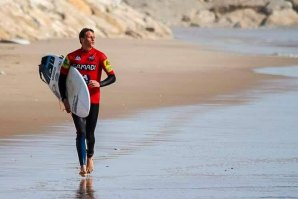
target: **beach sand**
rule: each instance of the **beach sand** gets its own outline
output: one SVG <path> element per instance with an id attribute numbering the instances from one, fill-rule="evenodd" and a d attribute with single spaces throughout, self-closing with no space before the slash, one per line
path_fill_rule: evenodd
<path id="1" fill-rule="evenodd" d="M 112 39 L 102 39 L 98 38 L 96 47 L 106 53 L 115 69 L 117 78 L 116 84 L 102 89 L 102 96 L 100 118 L 105 119 L 125 116 L 144 109 L 201 103 L 211 101 L 217 96 L 232 93 L 259 86 L 268 78 L 278 78 L 265 75 L 253 73 L 251 69 L 258 67 L 291 65 L 297 63 L 297 58 L 286 58 L 258 56 L 238 55 L 201 49 L 197 46 L 173 40 L 161 40 L 157 41 L 147 40 Z M 0 138 L 13 135 L 42 132 L 47 126 L 71 121 L 71 116 L 62 111 L 62 106 L 43 82 L 39 78 L 37 66 L 40 62 L 41 57 L 47 53 L 64 55 L 80 47 L 78 40 L 69 39 L 67 40 L 54 40 L 38 41 L 28 45 L 0 44 L 0 58 L 1 62 L 0 89 L 1 93 L 0 104 Z M 226 103 L 238 103 L 236 99 Z"/>
<path id="2" fill-rule="evenodd" d="M 79 167 L 75 145 L 75 129 L 70 116 L 62 111 L 58 101 L 43 82 L 39 79 L 37 67 L 42 56 L 48 53 L 64 54 L 79 47 L 77 40 L 56 40 L 35 42 L 30 45 L 23 46 L 8 44 L 0 44 L 1 73 L 0 134 L 1 179 L 0 198 L 163 198 L 295 198 L 297 194 L 297 127 L 297 81 L 293 78 L 255 73 L 252 69 L 267 66 L 282 66 L 297 65 L 297 59 L 259 56 L 237 55 L 201 49 L 197 46 L 171 40 L 157 41 L 109 39 L 97 39 L 97 47 L 108 55 L 116 71 L 117 77 L 116 84 L 103 88 L 100 118 L 95 134 L 96 140 L 94 159 L 95 166 L 94 171 L 88 178 L 82 178 L 78 173 Z"/>

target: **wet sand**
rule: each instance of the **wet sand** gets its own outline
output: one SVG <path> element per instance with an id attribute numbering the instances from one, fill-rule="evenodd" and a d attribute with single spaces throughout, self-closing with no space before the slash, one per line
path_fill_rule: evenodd
<path id="1" fill-rule="evenodd" d="M 296 117 L 297 119 L 297 82 L 283 77 L 254 73 L 251 69 L 266 66 L 284 66 L 297 64 L 297 59 L 239 55 L 203 50 L 195 46 L 173 41 L 145 41 L 100 39 L 97 46 L 108 54 L 116 70 L 118 79 L 116 84 L 102 90 L 103 98 L 100 115 L 101 119 L 96 130 L 95 171 L 89 178 L 81 178 L 78 174 L 78 161 L 75 146 L 75 130 L 69 116 L 59 109 L 59 104 L 47 87 L 39 79 L 36 68 L 42 55 L 48 52 L 63 54 L 77 47 L 76 40 L 57 40 L 36 42 L 29 46 L 0 44 L 1 68 L 7 74 L 0 76 L 1 99 L 0 116 L 0 155 L 1 159 L 0 174 L 0 198 L 161 198 L 295 198 L 298 192 Z M 20 81 L 24 76 L 27 81 Z"/>
<path id="2" fill-rule="evenodd" d="M 252 68 L 264 66 L 274 66 L 291 65 L 297 63 L 297 59 L 256 56 L 239 55 L 224 53 L 201 49 L 197 46 L 169 40 L 161 41 L 153 41 L 110 39 L 97 39 L 97 47 L 107 54 L 117 73 L 117 84 L 102 89 L 102 101 L 100 117 L 104 119 L 128 116 L 140 110 L 162 107 L 177 106 L 192 104 L 198 104 L 213 100 L 218 95 L 233 93 L 260 86 L 265 79 L 272 78 L 261 74 L 251 73 Z M 21 46 L 10 44 L 0 44 L 0 58 L 1 62 L 0 69 L 4 74 L 0 74 L 0 89 L 1 93 L 0 104 L 0 137 L 7 137 L 18 134 L 28 134 L 44 132 L 44 129 L 48 126 L 70 122 L 70 116 L 63 112 L 57 100 L 44 83 L 40 81 L 37 70 L 37 66 L 42 56 L 48 53 L 62 54 L 64 55 L 70 51 L 79 48 L 78 40 L 52 40 L 35 42 L 30 45 Z M 236 103 L 238 99 L 234 101 L 228 103 Z"/>
<path id="3" fill-rule="evenodd" d="M 95 167 L 94 173 L 89 178 L 81 178 L 78 174 L 78 162 L 75 150 L 74 128 L 72 123 L 52 127 L 48 129 L 48 134 L 40 135 L 21 135 L 6 139 L 0 139 L 1 173 L 0 198 L 97 198 L 106 199 L 117 198 L 155 198 L 159 199 L 170 198 L 176 199 L 185 198 L 191 199 L 204 198 L 296 198 L 298 191 L 298 175 L 297 168 L 298 164 L 297 121 L 297 111 L 298 82 L 294 79 L 271 79 L 258 88 L 247 91 L 217 97 L 212 103 L 165 108 L 143 111 L 125 118 L 102 120 L 96 131 L 96 153 L 94 157 Z M 249 102 L 226 105 L 226 102 L 240 97 Z"/>

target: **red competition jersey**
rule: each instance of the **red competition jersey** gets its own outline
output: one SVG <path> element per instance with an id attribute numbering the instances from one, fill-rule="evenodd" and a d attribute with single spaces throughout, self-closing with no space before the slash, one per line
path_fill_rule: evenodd
<path id="1" fill-rule="evenodd" d="M 87 83 L 91 80 L 95 80 L 99 82 L 101 81 L 101 77 L 102 71 L 103 69 L 107 75 L 113 75 L 115 74 L 105 54 L 101 52 L 94 48 L 90 49 L 92 50 L 86 51 L 79 49 L 67 55 L 61 68 L 61 69 L 60 73 L 63 74 L 67 75 L 70 67 L 74 67 L 78 69 L 78 70 L 82 75 L 86 81 Z M 100 88 L 91 88 L 88 86 L 91 102 L 93 104 L 99 104 L 100 102 Z"/>

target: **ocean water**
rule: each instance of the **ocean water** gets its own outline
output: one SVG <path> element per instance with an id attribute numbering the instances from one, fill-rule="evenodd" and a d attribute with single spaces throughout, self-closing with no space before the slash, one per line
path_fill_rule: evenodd
<path id="1" fill-rule="evenodd" d="M 296 65 L 287 67 L 272 67 L 256 69 L 255 72 L 271 75 L 280 75 L 288 77 L 265 82 L 262 87 L 220 97 L 212 103 L 179 107 L 166 108 L 144 111 L 123 119 L 101 120 L 96 130 L 95 167 L 94 173 L 89 178 L 81 178 L 78 174 L 78 160 L 75 147 L 75 130 L 72 123 L 49 127 L 46 133 L 39 135 L 29 135 L 17 136 L 7 139 L 0 139 L 0 198 L 87 198 L 114 199 L 118 198 L 145 199 L 153 198 L 160 199 L 168 198 L 172 199 L 223 198 L 298 198 L 298 111 L 298 70 Z M 227 106 L 222 102 L 239 98 L 246 99 L 241 103 Z"/>
<path id="2" fill-rule="evenodd" d="M 269 28 L 247 29 L 214 28 L 184 28 L 172 28 L 176 39 L 182 40 L 198 44 L 207 48 L 238 53 L 270 55 L 290 57 L 298 57 L 298 39 L 297 35 L 298 31 L 298 27 L 280 28 Z"/>

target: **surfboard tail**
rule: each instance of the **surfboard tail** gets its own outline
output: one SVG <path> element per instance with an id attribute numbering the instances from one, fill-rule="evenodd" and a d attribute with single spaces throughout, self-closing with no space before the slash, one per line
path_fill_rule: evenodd
<path id="1" fill-rule="evenodd" d="M 57 59 L 57 58 L 60 60 L 58 60 L 60 65 L 62 64 L 63 56 L 61 56 L 58 58 L 58 56 L 47 55 L 43 57 L 42 56 L 41 63 L 39 65 L 39 71 L 40 79 L 47 84 L 49 84 L 54 73 L 55 75 L 57 67 L 58 66 L 55 66 Z"/>
<path id="2" fill-rule="evenodd" d="M 52 71 L 55 60 L 56 59 L 52 56 L 43 56 L 41 60 L 41 64 L 39 66 L 39 73 L 41 80 L 47 84 L 49 84 L 51 79 Z"/>

